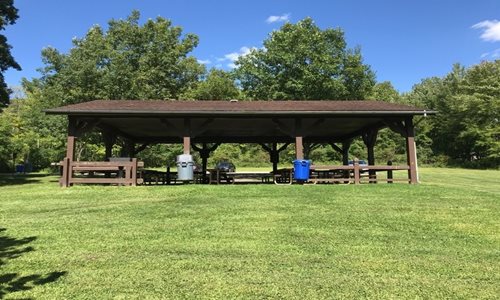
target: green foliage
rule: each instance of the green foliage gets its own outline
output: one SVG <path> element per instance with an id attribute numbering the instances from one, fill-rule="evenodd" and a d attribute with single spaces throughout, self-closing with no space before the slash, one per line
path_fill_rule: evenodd
<path id="1" fill-rule="evenodd" d="M 22 82 L 27 99 L 15 101 L 0 117 L 0 170 L 12 169 L 14 164 L 28 159 L 36 168 L 43 168 L 64 157 L 67 120 L 63 117 L 46 117 L 42 111 L 47 108 L 96 99 L 204 99 L 208 100 L 253 99 L 277 100 L 292 99 L 372 99 L 414 105 L 439 111 L 439 115 L 420 122 L 420 117 L 415 118 L 417 150 L 420 164 L 457 164 L 480 167 L 498 167 L 500 163 L 500 60 L 482 63 L 467 69 L 457 64 L 445 78 L 429 78 L 416 85 L 410 93 L 401 96 L 389 81 L 375 84 L 373 72 L 362 61 L 360 50 L 347 48 L 343 32 L 339 29 L 320 29 L 309 17 L 295 24 L 288 23 L 267 38 L 262 49 L 253 49 L 250 54 L 240 57 L 233 74 L 214 69 L 206 73 L 204 66 L 188 55 L 199 42 L 194 34 L 182 34 L 182 29 L 162 17 L 139 24 L 139 13 L 134 11 L 126 20 L 110 20 L 107 31 L 99 26 L 92 27 L 82 39 L 73 39 L 73 47 L 66 55 L 53 48 L 43 49 L 42 56 L 44 64 L 41 78 Z M 238 166 L 270 165 L 268 154 L 258 145 L 222 145 L 213 155 L 210 164 L 222 159 L 230 159 Z M 402 163 L 406 162 L 404 138 L 386 128 L 379 132 L 376 150 L 377 164 L 384 164 L 389 160 Z M 150 166 L 163 166 L 175 163 L 175 156 L 181 152 L 179 146 L 158 145 L 150 146 L 138 156 Z M 80 138 L 76 150 L 77 159 L 101 160 L 105 155 L 100 133 L 93 133 Z M 314 146 L 306 144 L 306 155 L 316 163 L 340 162 L 340 155 L 328 145 Z M 17 19 L 17 12 L 10 1 L 4 1 L 6 17 L 0 20 L 0 30 Z M 358 138 L 351 147 L 350 158 L 366 159 L 366 148 Z M 281 162 L 288 165 L 294 158 L 293 146 L 281 153 Z M 4 49 L 10 56 L 8 44 Z M 118 146 L 113 152 L 119 156 Z"/>
<path id="2" fill-rule="evenodd" d="M 43 108 L 38 100 L 30 95 L 26 99 L 13 101 L 4 111 L 0 116 L 0 157 L 4 170 L 2 171 L 12 170 L 15 164 L 26 162 L 30 162 L 35 169 L 45 168 L 52 162 L 58 161 L 63 158 L 63 150 L 65 147 L 65 141 L 66 121 L 64 117 L 47 118 L 42 111 Z"/>
<path id="3" fill-rule="evenodd" d="M 183 99 L 206 100 L 220 100 L 241 99 L 242 97 L 240 90 L 236 86 L 234 80 L 230 74 L 222 70 L 215 69 L 211 69 L 204 79 L 197 84 L 191 89 L 186 92 L 181 98 Z"/>
<path id="4" fill-rule="evenodd" d="M 10 51 L 12 47 L 7 43 L 7 39 L 4 35 L 0 34 L 0 111 L 4 107 L 9 103 L 9 95 L 11 92 L 8 88 L 4 80 L 3 74 L 7 69 L 12 68 L 17 70 L 21 70 L 20 66 L 15 60 L 11 54 Z M 13 25 L 18 18 L 18 10 L 14 7 L 13 0 L 2 0 L 0 3 L 0 31 L 5 29 L 5 26 L 9 25 Z"/>
<path id="5" fill-rule="evenodd" d="M 139 24 L 139 12 L 135 11 L 125 20 L 110 20 L 107 32 L 97 25 L 91 28 L 83 38 L 73 40 L 73 47 L 68 54 L 63 54 L 53 48 L 47 48 L 42 51 L 42 56 L 45 66 L 42 70 L 42 81 L 45 89 L 55 94 L 61 105 L 98 99 L 175 99 L 195 84 L 204 72 L 204 66 L 198 63 L 194 57 L 187 55 L 198 45 L 198 37 L 193 34 L 187 34 L 183 36 L 181 27 L 173 26 L 170 20 L 159 17 L 155 20 L 148 20 L 143 26 Z"/>
<path id="6" fill-rule="evenodd" d="M 160 167 L 164 168 L 168 166 L 171 167 L 175 167 L 176 163 L 176 156 L 182 154 L 183 150 L 182 145 L 178 144 L 158 144 L 149 146 L 144 150 L 137 155 L 138 158 L 143 161 L 147 167 Z"/>
<path id="7" fill-rule="evenodd" d="M 42 77 L 31 81 L 23 80 L 23 87 L 29 99 L 29 113 L 21 115 L 16 113 L 16 118 L 22 119 L 22 127 L 24 131 L 37 133 L 30 139 L 36 139 L 39 146 L 42 137 L 50 137 L 59 142 L 49 143 L 50 154 L 33 153 L 33 147 L 27 147 L 31 142 L 26 141 L 25 136 L 15 137 L 23 141 L 25 147 L 9 146 L 10 150 L 4 152 L 31 159 L 40 156 L 35 165 L 45 168 L 50 162 L 57 161 L 63 157 L 65 149 L 64 139 L 66 131 L 67 122 L 65 118 L 44 116 L 43 109 L 74 103 L 98 99 L 167 99 L 178 98 L 184 93 L 197 85 L 201 75 L 205 72 L 205 68 L 193 57 L 188 55 L 196 46 L 198 42 L 197 36 L 190 34 L 182 35 L 182 28 L 172 25 L 171 21 L 160 17 L 154 20 L 149 20 L 143 25 L 139 24 L 139 13 L 135 10 L 126 20 L 111 20 L 106 31 L 97 25 L 91 28 L 82 39 L 73 39 L 73 47 L 66 55 L 53 48 L 47 48 L 42 51 L 42 58 L 45 65 L 41 70 Z M 76 159 L 101 160 L 104 156 L 104 149 L 100 134 L 92 133 L 78 139 L 76 151 Z M 158 152 L 149 159 L 155 161 L 154 156 L 162 155 Z M 9 156 L 0 157 L 4 161 Z M 43 142 L 41 147 L 47 146 Z"/>
<path id="8" fill-rule="evenodd" d="M 500 59 L 492 62 L 484 62 L 467 69 L 458 65 L 454 66 L 453 70 L 445 78 L 432 78 L 424 80 L 420 84 L 416 85 L 408 97 L 413 103 L 421 103 L 425 106 L 439 111 L 438 116 L 431 118 L 431 127 L 429 131 L 429 136 L 432 140 L 432 146 L 435 154 L 448 156 L 451 161 L 471 166 L 498 167 L 500 162 Z"/>
<path id="9" fill-rule="evenodd" d="M 368 99 L 372 100 L 376 100 L 397 103 L 402 101 L 401 96 L 399 92 L 393 87 L 392 83 L 388 81 L 383 81 L 385 82 L 376 83 L 373 87 L 371 91 L 371 93 L 368 97 Z"/>
<path id="10" fill-rule="evenodd" d="M 368 96 L 375 81 L 374 76 L 368 65 L 363 64 L 360 49 L 347 49 L 343 31 L 339 29 L 329 29 L 321 30 L 309 17 L 295 24 L 287 23 L 278 30 L 271 33 L 268 39 L 263 42 L 265 48 L 259 49 L 253 49 L 248 55 L 240 57 L 236 62 L 235 74 L 241 85 L 244 92 L 252 99 L 267 100 L 305 100 L 314 99 L 318 100 L 327 99 L 364 99 Z"/>

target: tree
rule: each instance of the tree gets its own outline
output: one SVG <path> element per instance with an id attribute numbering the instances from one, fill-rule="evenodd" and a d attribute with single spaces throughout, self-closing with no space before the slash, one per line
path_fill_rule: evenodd
<path id="1" fill-rule="evenodd" d="M 426 79 L 414 87 L 408 98 L 414 103 L 421 103 L 426 107 L 437 110 L 440 114 L 430 119 L 431 127 L 429 131 L 429 136 L 432 140 L 432 146 L 434 153 L 443 155 L 458 163 L 472 166 L 491 167 L 499 167 L 500 161 L 500 59 L 492 62 L 483 62 L 467 69 L 459 65 L 455 65 L 450 73 L 443 78 L 432 78 Z"/>
<path id="2" fill-rule="evenodd" d="M 182 34 L 182 28 L 172 25 L 170 21 L 160 17 L 139 25 L 139 12 L 135 11 L 126 20 L 110 20 L 107 31 L 98 26 L 91 27 L 83 38 L 73 40 L 73 46 L 68 53 L 61 53 L 53 48 L 47 48 L 42 51 L 44 66 L 41 70 L 41 77 L 30 81 L 23 79 L 23 88 L 27 99 L 18 102 L 0 123 L 8 124 L 13 120 L 21 120 L 18 130 L 21 143 L 17 143 L 11 131 L 5 132 L 10 134 L 7 140 L 9 147 L 0 147 L 0 157 L 11 153 L 23 158 L 28 156 L 36 168 L 47 167 L 50 162 L 58 161 L 63 157 L 67 124 L 66 118 L 56 116 L 46 117 L 42 109 L 97 99 L 177 99 L 186 91 L 194 87 L 205 72 L 205 68 L 193 57 L 188 55 L 198 43 L 198 37 L 192 34 Z M 83 159 L 100 159 L 104 154 L 100 135 L 96 133 L 83 136 L 79 140 L 77 154 Z M 8 125 L 3 129 L 0 125 L 0 131 L 8 130 Z"/>
<path id="3" fill-rule="evenodd" d="M 11 91 L 8 88 L 5 82 L 3 74 L 7 69 L 12 68 L 17 70 L 21 70 L 20 66 L 15 60 L 11 54 L 10 51 L 12 47 L 7 43 L 7 38 L 3 35 L 0 34 L 0 109 L 6 106 L 9 102 L 9 95 Z M 4 30 L 6 25 L 13 25 L 18 18 L 17 10 L 13 4 L 13 0 L 2 0 L 0 3 L 0 30 Z"/>
<path id="4" fill-rule="evenodd" d="M 314 24 L 313 19 L 307 18 L 295 24 L 288 23 L 284 25 L 277 31 L 272 32 L 264 42 L 264 49 L 253 49 L 248 55 L 240 57 L 235 63 L 237 67 L 235 73 L 244 91 L 250 98 L 269 100 L 284 100 L 337 99 L 341 100 L 356 99 L 364 99 L 368 96 L 375 81 L 375 77 L 369 66 L 364 64 L 359 48 L 348 50 L 342 29 L 328 29 L 322 30 Z"/>
<path id="5" fill-rule="evenodd" d="M 211 69 L 205 79 L 198 84 L 192 89 L 186 92 L 182 97 L 187 99 L 204 100 L 225 100 L 236 99 L 241 98 L 240 91 L 236 86 L 234 80 L 229 73 L 222 70 L 215 69 Z"/>
<path id="6" fill-rule="evenodd" d="M 373 87 L 371 93 L 368 97 L 368 99 L 373 100 L 377 100 L 396 103 L 401 101 L 401 96 L 399 92 L 393 87 L 392 83 L 388 81 L 384 81 L 376 84 Z"/>
<path id="7" fill-rule="evenodd" d="M 198 82 L 199 78 L 205 71 L 204 66 L 198 63 L 194 57 L 187 55 L 198 45 L 198 37 L 192 34 L 182 35 L 182 28 L 172 25 L 170 20 L 159 17 L 154 20 L 148 20 L 142 27 L 139 23 L 140 13 L 134 10 L 126 20 L 111 20 L 107 32 L 97 25 L 91 28 L 83 38 L 73 40 L 73 47 L 68 54 L 63 54 L 53 48 L 47 48 L 42 51 L 42 56 L 45 66 L 42 70 L 41 84 L 45 92 L 53 94 L 61 99 L 55 105 L 74 103 L 98 99 L 175 99 Z"/>

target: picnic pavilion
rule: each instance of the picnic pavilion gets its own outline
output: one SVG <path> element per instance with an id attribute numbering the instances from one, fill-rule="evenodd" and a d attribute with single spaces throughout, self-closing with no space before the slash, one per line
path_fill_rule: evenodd
<path id="1" fill-rule="evenodd" d="M 117 183 L 134 185 L 138 182 L 136 169 L 142 165 L 134 158 L 136 154 L 151 144 L 166 143 L 182 143 L 185 155 L 197 150 L 202 160 L 202 173 L 207 174 L 207 160 L 211 152 L 222 143 L 258 143 L 269 153 L 274 175 L 278 173 L 279 153 L 290 144 L 294 144 L 297 159 L 304 159 L 304 143 L 330 144 L 334 149 L 342 154 L 343 162 L 342 166 L 330 166 L 324 168 L 332 171 L 339 170 L 347 174 L 344 178 L 331 180 L 339 182 L 350 181 L 356 183 L 360 183 L 360 168 L 356 163 L 350 167 L 348 154 L 352 139 L 361 136 L 367 149 L 368 166 L 362 167 L 370 176 L 368 181 L 375 182 L 376 171 L 408 170 L 408 183 L 418 183 L 416 145 L 415 147 L 414 117 L 436 113 L 411 106 L 380 101 L 211 101 L 173 101 L 97 100 L 45 110 L 48 115 L 68 115 L 67 153 L 62 163 L 62 177 L 60 182 L 62 186 L 69 186 L 75 183 Z M 387 127 L 400 134 L 406 141 L 407 163 L 401 166 L 375 165 L 374 149 L 378 131 Z M 102 134 L 106 150 L 104 162 L 75 162 L 75 144 L 79 137 L 92 130 L 99 130 Z M 73 176 L 74 172 L 83 171 L 111 171 L 117 169 L 126 170 L 124 178 L 84 178 Z M 119 162 L 110 163 L 111 151 L 119 136 L 126 143 L 122 155 L 133 159 Z"/>

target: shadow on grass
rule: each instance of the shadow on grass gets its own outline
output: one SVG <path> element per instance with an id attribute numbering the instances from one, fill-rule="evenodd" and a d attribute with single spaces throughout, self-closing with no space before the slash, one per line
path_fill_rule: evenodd
<path id="1" fill-rule="evenodd" d="M 16 175 L 10 174 L 0 174 L 0 187 L 2 186 L 17 185 L 29 184 L 38 183 L 42 182 L 43 179 L 52 175 L 48 174 L 14 174 Z"/>
<path id="2" fill-rule="evenodd" d="M 38 285 L 42 285 L 56 281 L 68 272 L 60 272 L 58 271 L 45 274 L 35 274 L 22 276 L 18 273 L 5 273 L 0 270 L 0 299 L 5 298 L 10 293 L 29 290 Z M 7 264 L 9 260 L 17 258 L 26 253 L 34 251 L 36 250 L 32 247 L 27 245 L 33 241 L 37 238 L 33 237 L 20 238 L 10 237 L 5 234 L 6 228 L 0 228 L 0 268 Z"/>

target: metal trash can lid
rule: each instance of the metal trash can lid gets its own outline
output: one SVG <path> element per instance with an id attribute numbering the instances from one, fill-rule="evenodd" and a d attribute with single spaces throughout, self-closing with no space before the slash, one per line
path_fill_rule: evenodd
<path id="1" fill-rule="evenodd" d="M 188 154 L 181 154 L 183 155 L 178 155 L 177 158 L 177 162 L 192 162 L 193 160 L 193 159 L 192 155 Z"/>

